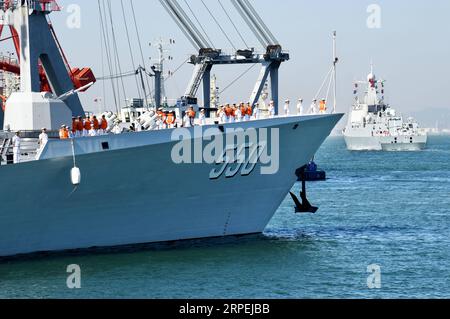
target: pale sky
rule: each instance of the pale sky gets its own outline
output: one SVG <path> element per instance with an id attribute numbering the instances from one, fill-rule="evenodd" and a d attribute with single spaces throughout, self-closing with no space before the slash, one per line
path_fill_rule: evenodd
<path id="1" fill-rule="evenodd" d="M 352 102 L 352 81 L 365 78 L 370 68 L 370 60 L 374 62 L 376 75 L 387 80 L 387 97 L 389 102 L 404 114 L 413 113 L 431 108 L 449 112 L 450 106 L 448 94 L 450 67 L 450 0 L 444 0 L 402 0 L 388 1 L 342 0 L 338 1 L 324 0 L 309 1 L 303 0 L 250 0 L 284 48 L 291 53 L 291 60 L 282 65 L 280 72 L 280 99 L 296 100 L 302 96 L 309 105 L 331 65 L 332 55 L 331 33 L 335 29 L 338 33 L 338 54 L 340 61 L 338 72 L 338 111 L 347 113 Z M 63 11 L 52 13 L 51 18 L 71 66 L 91 66 L 98 78 L 102 76 L 102 52 L 98 5 L 98 0 L 60 1 Z M 172 72 L 191 54 L 196 52 L 157 0 L 134 0 L 138 25 L 147 67 L 151 64 L 148 58 L 157 56 L 155 49 L 147 45 L 160 37 L 176 39 L 176 44 L 170 47 L 174 60 L 167 65 Z M 122 72 L 132 71 L 120 0 L 110 0 L 112 9 Z M 188 0 L 215 46 L 231 52 L 231 47 L 203 6 L 201 0 Z M 238 102 L 249 98 L 258 73 L 257 66 L 221 96 L 223 102 Z M 193 67 L 185 64 L 167 84 L 167 95 L 171 98 L 177 98 L 182 95 L 189 80 Z M 216 0 L 204 0 L 213 12 L 236 46 L 244 47 Z M 262 48 L 228 0 L 221 0 L 251 47 Z M 248 67 L 214 68 L 220 88 L 224 88 Z M 100 81 L 82 97 L 86 109 L 96 110 L 94 99 L 103 95 L 103 83 Z M 132 38 L 135 60 L 141 61 L 133 23 L 129 0 L 124 0 L 125 13 Z M 367 10 L 370 4 L 378 4 L 381 9 L 381 28 L 368 28 L 367 21 L 370 14 Z M 69 28 L 66 23 L 71 14 L 67 12 L 71 4 L 78 4 L 81 9 L 81 28 Z M 127 78 L 125 84 L 128 98 L 137 96 L 135 78 Z M 105 104 L 112 110 L 111 85 L 107 80 Z M 178 1 L 185 6 L 184 0 Z"/>

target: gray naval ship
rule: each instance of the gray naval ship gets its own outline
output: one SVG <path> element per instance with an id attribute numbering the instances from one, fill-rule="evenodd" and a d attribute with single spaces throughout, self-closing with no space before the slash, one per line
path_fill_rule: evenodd
<path id="1" fill-rule="evenodd" d="M 83 107 L 67 73 L 61 54 L 49 29 L 46 17 L 52 10 L 50 1 L 11 1 L 7 6 L 2 2 L 2 22 L 17 30 L 20 41 L 20 91 L 12 94 L 6 102 L 3 128 L 0 139 L 2 158 L 0 177 L 3 186 L 0 195 L 0 253 L 2 257 L 41 252 L 49 252 L 216 237 L 262 233 L 267 225 L 297 179 L 296 169 L 310 160 L 341 118 L 343 114 L 285 117 L 277 117 L 252 121 L 219 125 L 213 121 L 209 126 L 178 129 L 149 130 L 62 140 L 56 137 L 62 123 L 71 123 L 72 116 L 84 115 Z M 16 131 L 21 131 L 20 163 L 10 163 L 11 142 Z M 40 91 L 37 61 L 41 61 L 53 93 Z M 213 140 L 220 146 L 210 153 L 214 160 L 198 157 L 198 152 L 187 149 L 207 150 Z M 42 127 L 48 128 L 50 139 L 39 148 L 35 140 Z M 247 137 L 239 138 L 236 131 L 249 133 Z M 181 142 L 184 150 L 179 153 Z"/>
<path id="2" fill-rule="evenodd" d="M 419 151 L 425 148 L 427 143 L 427 133 L 420 129 L 418 122 L 412 118 L 404 119 L 396 110 L 386 103 L 384 97 L 385 91 L 385 81 L 377 79 L 372 67 L 371 73 L 367 77 L 367 82 L 356 82 L 354 91 L 355 97 L 355 101 L 350 112 L 348 123 L 344 131 L 344 135 L 348 150 L 353 151 Z M 368 88 L 364 93 L 364 97 L 360 99 L 358 89 L 360 85 L 364 85 Z"/>

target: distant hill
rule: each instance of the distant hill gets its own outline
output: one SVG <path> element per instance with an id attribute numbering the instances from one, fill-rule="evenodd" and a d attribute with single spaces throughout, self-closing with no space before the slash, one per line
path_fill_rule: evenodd
<path id="1" fill-rule="evenodd" d="M 425 108 L 421 111 L 409 113 L 418 120 L 422 128 L 435 128 L 437 123 L 440 129 L 450 129 L 450 108 Z"/>

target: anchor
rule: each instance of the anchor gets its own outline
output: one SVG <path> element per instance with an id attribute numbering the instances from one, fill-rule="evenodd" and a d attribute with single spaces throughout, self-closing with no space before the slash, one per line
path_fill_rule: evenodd
<path id="1" fill-rule="evenodd" d="M 308 166 L 303 166 L 303 167 L 299 169 L 296 171 L 296 175 L 299 177 L 302 182 L 302 190 L 300 193 L 300 199 L 301 197 L 302 201 L 301 203 L 300 201 L 296 195 L 291 192 L 290 193 L 291 196 L 296 206 L 295 211 L 297 213 L 311 213 L 313 214 L 317 212 L 319 208 L 311 205 L 307 198 L 306 191 L 306 180 L 305 171 L 307 167 Z"/>

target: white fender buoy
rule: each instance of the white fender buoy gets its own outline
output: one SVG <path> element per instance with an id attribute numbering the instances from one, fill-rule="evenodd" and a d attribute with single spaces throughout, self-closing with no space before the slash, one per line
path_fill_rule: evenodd
<path id="1" fill-rule="evenodd" d="M 76 166 L 76 162 L 75 151 L 74 141 L 72 138 L 71 142 L 73 159 L 73 163 L 74 167 L 71 170 L 71 181 L 74 186 L 76 186 L 80 185 L 81 181 L 81 173 L 80 169 Z"/>
<path id="2" fill-rule="evenodd" d="M 77 167 L 73 167 L 71 170 L 71 181 L 74 186 L 76 186 L 80 185 L 81 181 L 81 172 L 79 168 Z"/>

